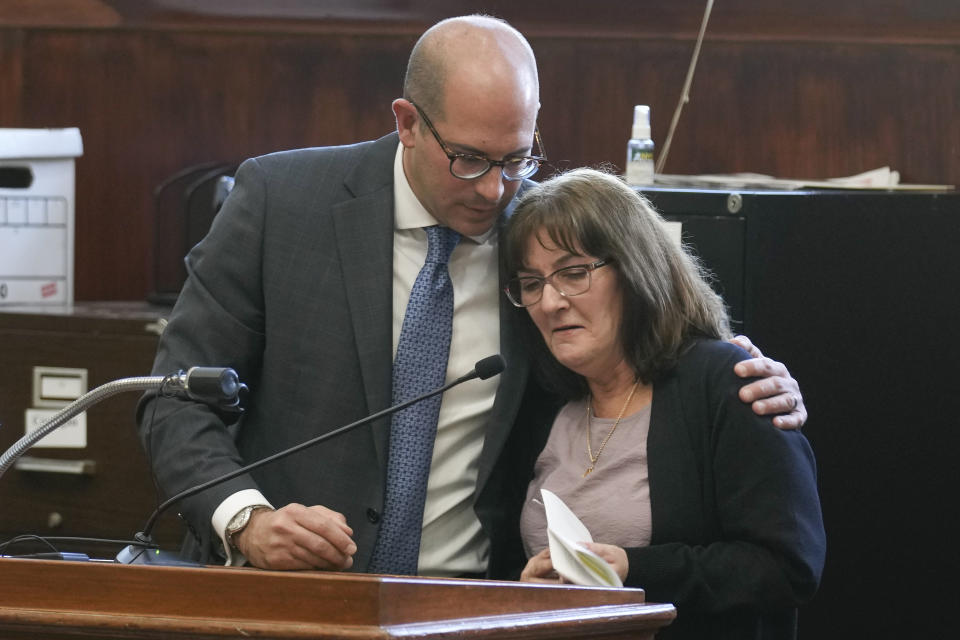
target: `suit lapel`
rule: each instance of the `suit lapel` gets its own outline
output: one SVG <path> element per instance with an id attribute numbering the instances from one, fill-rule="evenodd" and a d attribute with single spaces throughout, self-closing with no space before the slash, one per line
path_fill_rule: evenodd
<path id="1" fill-rule="evenodd" d="M 529 373 L 529 357 L 522 339 L 515 308 L 506 299 L 504 295 L 499 295 L 500 334 L 501 352 L 508 366 L 501 375 L 493 408 L 486 426 L 484 443 L 479 461 L 476 497 L 480 495 L 506 442 L 517 416 Z M 498 223 L 498 233 L 502 236 L 506 224 L 523 190 L 521 190 L 505 210 Z M 507 275 L 500 271 L 498 289 L 505 285 Z M 502 242 L 498 242 L 498 249 L 502 252 L 504 246 Z M 499 263 L 502 269 L 503 259 Z"/>
<path id="2" fill-rule="evenodd" d="M 391 401 L 392 369 L 392 270 L 394 213 L 393 184 L 393 159 L 399 141 L 394 133 L 376 141 L 369 152 L 346 178 L 345 185 L 355 197 L 332 207 L 334 225 L 355 339 L 355 346 L 363 379 L 368 411 L 372 413 L 388 407 Z M 386 425 L 376 423 L 372 430 L 381 466 L 385 465 L 390 424 L 388 418 Z"/>
<path id="3" fill-rule="evenodd" d="M 478 466 L 477 497 L 481 494 L 508 437 L 516 419 L 529 373 L 529 360 L 518 330 L 514 309 L 508 306 L 508 302 L 500 301 L 501 352 L 507 363 L 506 369 L 501 373 L 497 393 L 485 431 L 485 438 Z"/>

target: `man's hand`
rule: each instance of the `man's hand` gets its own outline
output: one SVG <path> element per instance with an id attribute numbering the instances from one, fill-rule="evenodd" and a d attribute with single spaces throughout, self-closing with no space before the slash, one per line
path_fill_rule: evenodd
<path id="1" fill-rule="evenodd" d="M 234 537 L 234 543 L 252 565 L 263 569 L 284 570 L 312 569 L 345 570 L 352 566 L 356 545 L 351 538 L 353 531 L 347 524 L 344 515 L 321 506 L 308 507 L 293 503 L 275 511 L 259 510 L 252 514 L 249 524 Z"/>
<path id="2" fill-rule="evenodd" d="M 752 404 L 753 411 L 759 415 L 775 415 L 772 422 L 781 429 L 798 429 L 807 421 L 807 414 L 797 381 L 791 376 L 785 365 L 764 356 L 748 337 L 740 335 L 733 338 L 731 342 L 741 347 L 751 355 L 753 359 L 742 361 L 735 366 L 735 373 L 741 377 L 757 377 L 762 379 L 743 386 L 738 393 L 742 401 Z"/>

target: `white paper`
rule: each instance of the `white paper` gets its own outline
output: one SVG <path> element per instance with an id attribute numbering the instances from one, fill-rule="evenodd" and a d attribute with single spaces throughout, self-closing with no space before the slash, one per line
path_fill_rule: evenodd
<path id="1" fill-rule="evenodd" d="M 546 513 L 548 541 L 553 565 L 559 575 L 574 584 L 590 586 L 623 587 L 622 581 L 609 563 L 580 543 L 593 541 L 590 532 L 562 500 L 549 490 L 541 489 L 541 494 Z"/>
<path id="2" fill-rule="evenodd" d="M 824 179 L 812 179 L 778 178 L 762 174 L 750 173 L 687 175 L 657 174 L 653 183 L 657 186 L 741 189 L 779 189 L 783 190 L 824 189 L 886 190 L 905 191 L 949 191 L 955 189 L 953 185 L 901 183 L 899 172 L 886 166 L 851 176 Z"/>

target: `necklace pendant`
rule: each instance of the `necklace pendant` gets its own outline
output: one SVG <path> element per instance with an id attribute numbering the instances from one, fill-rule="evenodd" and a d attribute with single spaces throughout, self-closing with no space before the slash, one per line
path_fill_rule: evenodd
<path id="1" fill-rule="evenodd" d="M 586 478 L 594 469 L 594 467 L 593 466 L 589 466 L 591 467 L 587 468 L 583 475 L 583 478 Z"/>

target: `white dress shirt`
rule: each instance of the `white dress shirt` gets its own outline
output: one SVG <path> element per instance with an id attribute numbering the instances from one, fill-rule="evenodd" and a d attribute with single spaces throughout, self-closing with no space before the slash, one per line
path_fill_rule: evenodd
<path id="1" fill-rule="evenodd" d="M 484 427 L 492 408 L 499 377 L 483 381 L 475 380 L 451 389 L 443 395 L 428 483 L 419 559 L 420 575 L 447 576 L 486 571 L 489 545 L 473 508 L 480 455 L 484 439 Z M 492 229 L 480 237 L 463 237 L 451 256 L 448 267 L 454 291 L 454 313 L 446 382 L 450 382 L 472 370 L 476 362 L 500 351 L 497 232 Z M 395 219 L 393 268 L 393 348 L 395 354 L 410 293 L 416 278 L 426 259 L 428 243 L 424 227 L 437 224 L 413 193 L 402 168 L 402 145 L 398 146 L 394 170 Z"/>

